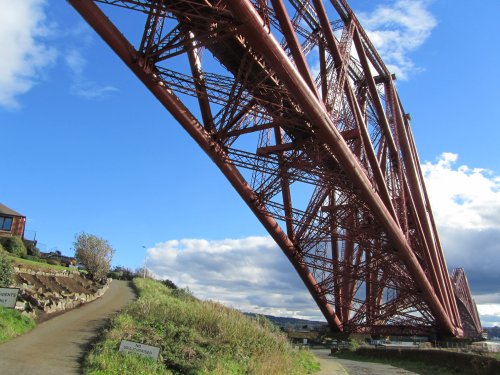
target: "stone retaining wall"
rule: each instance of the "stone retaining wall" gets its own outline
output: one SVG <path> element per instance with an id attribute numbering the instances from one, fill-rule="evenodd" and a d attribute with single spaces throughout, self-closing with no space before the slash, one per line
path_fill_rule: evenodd
<path id="1" fill-rule="evenodd" d="M 107 279 L 106 284 L 99 284 L 81 276 L 78 271 L 44 271 L 21 267 L 15 267 L 16 275 L 16 287 L 20 288 L 16 309 L 36 319 L 45 314 L 50 314 L 74 308 L 82 304 L 93 301 L 103 295 L 109 287 L 111 279 Z"/>

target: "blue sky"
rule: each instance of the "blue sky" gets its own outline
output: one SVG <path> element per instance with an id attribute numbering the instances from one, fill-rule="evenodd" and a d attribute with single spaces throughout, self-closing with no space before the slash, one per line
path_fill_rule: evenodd
<path id="1" fill-rule="evenodd" d="M 284 258 L 268 238 L 265 231 L 209 159 L 133 75 L 66 2 L 34 0 L 19 2 L 0 0 L 0 123 L 3 180 L 0 186 L 0 202 L 28 216 L 28 230 L 36 231 L 38 240 L 47 250 L 55 248 L 71 255 L 74 235 L 82 230 L 107 238 L 117 250 L 114 263 L 133 268 L 141 266 L 148 250 L 148 266 L 159 275 L 189 286 L 202 297 L 217 299 L 240 308 L 268 313 L 318 318 L 319 313 Z M 468 2 L 446 0 L 424 1 L 351 1 L 385 60 L 398 75 L 398 89 L 406 111 L 411 113 L 413 130 L 427 179 L 435 214 L 449 267 L 466 267 L 484 322 L 489 325 L 500 321 L 500 244 L 500 162 L 499 157 L 500 122 L 498 114 L 500 50 L 493 45 L 500 34 L 500 3 L 495 0 L 485 0 L 472 5 Z M 134 24 L 122 18 L 121 25 L 128 31 L 134 30 Z M 265 299 L 260 292 L 264 289 L 273 291 Z M 274 278 L 273 285 L 265 284 L 270 277 Z"/>

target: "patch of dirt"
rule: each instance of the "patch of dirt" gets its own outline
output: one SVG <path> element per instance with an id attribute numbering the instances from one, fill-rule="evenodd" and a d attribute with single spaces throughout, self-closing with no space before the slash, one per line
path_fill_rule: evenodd
<path id="1" fill-rule="evenodd" d="M 90 294 L 94 293 L 99 289 L 99 285 L 92 281 L 83 277 L 79 274 L 76 273 L 67 277 L 61 276 L 56 276 L 34 275 L 27 273 L 16 273 L 16 282 L 18 285 L 27 284 L 28 288 L 36 290 L 41 289 L 45 292 L 46 291 L 61 293 L 81 293 Z"/>
<path id="2" fill-rule="evenodd" d="M 56 277 L 57 282 L 62 285 L 71 292 L 76 293 L 84 293 L 88 294 L 91 293 L 95 293 L 98 289 L 97 285 L 90 280 L 84 278 L 80 275 L 76 275 L 73 277 Z"/>

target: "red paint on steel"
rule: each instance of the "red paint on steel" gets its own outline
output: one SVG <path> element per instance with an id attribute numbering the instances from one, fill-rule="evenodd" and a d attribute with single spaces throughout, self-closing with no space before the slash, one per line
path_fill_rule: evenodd
<path id="1" fill-rule="evenodd" d="M 331 23 L 322 1 L 271 0 L 274 10 L 266 2 L 242 0 L 178 0 L 167 2 L 160 0 L 95 0 L 100 2 L 148 14 L 139 46 L 137 51 L 91 0 L 69 0 L 73 5 L 211 158 L 288 257 L 333 330 L 396 334 L 437 333 L 460 336 L 465 323 L 467 334 L 479 331 L 474 315 L 475 304 L 465 295 L 469 285 L 460 276 L 454 284 L 450 280 L 429 203 L 414 141 L 390 74 L 345 0 L 330 0 L 341 19 Z M 202 62 L 202 49 L 212 54 L 229 75 L 205 72 Z M 312 184 L 313 191 L 305 208 L 298 203 L 292 184 Z M 186 56 L 190 74 L 172 70 L 167 63 L 174 56 Z M 319 53 L 319 74 L 315 81 L 306 57 L 317 46 Z M 183 104 L 182 94 L 197 98 L 201 121 Z M 257 147 L 251 149 L 234 146 L 241 137 L 244 143 L 258 135 Z M 252 170 L 252 178 L 246 180 L 240 169 Z M 356 50 L 359 61 L 351 57 L 351 46 Z M 380 96 L 378 85 L 383 85 L 386 95 Z M 282 45 L 274 37 L 282 37 Z M 281 45 L 288 48 L 289 57 Z"/>
<path id="2" fill-rule="evenodd" d="M 144 84 L 176 119 L 198 144 L 211 158 L 230 182 L 280 247 L 291 262 L 330 324 L 342 331 L 342 325 L 331 308 L 322 297 L 324 293 L 314 278 L 297 255 L 294 246 L 280 228 L 274 219 L 267 213 L 265 208 L 259 202 L 258 198 L 235 167 L 227 162 L 228 158 L 223 149 L 212 140 L 208 134 L 184 105 L 169 89 L 158 84 L 154 79 L 155 72 L 150 70 L 134 48 L 111 22 L 91 0 L 68 0 L 72 5 Z"/>
<path id="3" fill-rule="evenodd" d="M 358 164 L 351 154 L 341 136 L 326 114 L 302 78 L 291 64 L 276 41 L 262 26 L 263 22 L 256 11 L 248 0 L 227 0 L 227 4 L 241 24 L 238 28 L 240 32 L 268 61 L 279 75 L 280 79 L 288 86 L 295 97 L 296 101 L 300 103 L 325 141 L 332 145 L 332 149 L 345 171 L 351 178 L 359 189 L 361 194 L 370 206 L 387 231 L 421 289 L 426 301 L 430 306 L 445 334 L 456 335 L 457 330 L 429 282 L 417 259 L 408 244 L 403 234 L 378 196 L 374 193 L 373 188 Z"/>

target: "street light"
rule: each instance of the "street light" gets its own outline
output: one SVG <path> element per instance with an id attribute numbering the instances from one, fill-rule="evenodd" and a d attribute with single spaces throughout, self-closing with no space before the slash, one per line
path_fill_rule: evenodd
<path id="1" fill-rule="evenodd" d="M 146 277 L 146 264 L 148 255 L 147 254 L 147 250 L 146 251 L 144 260 L 143 269 L 143 279 L 147 278 Z M 147 246 L 143 245 L 142 248 L 147 249 L 146 247 Z"/>

